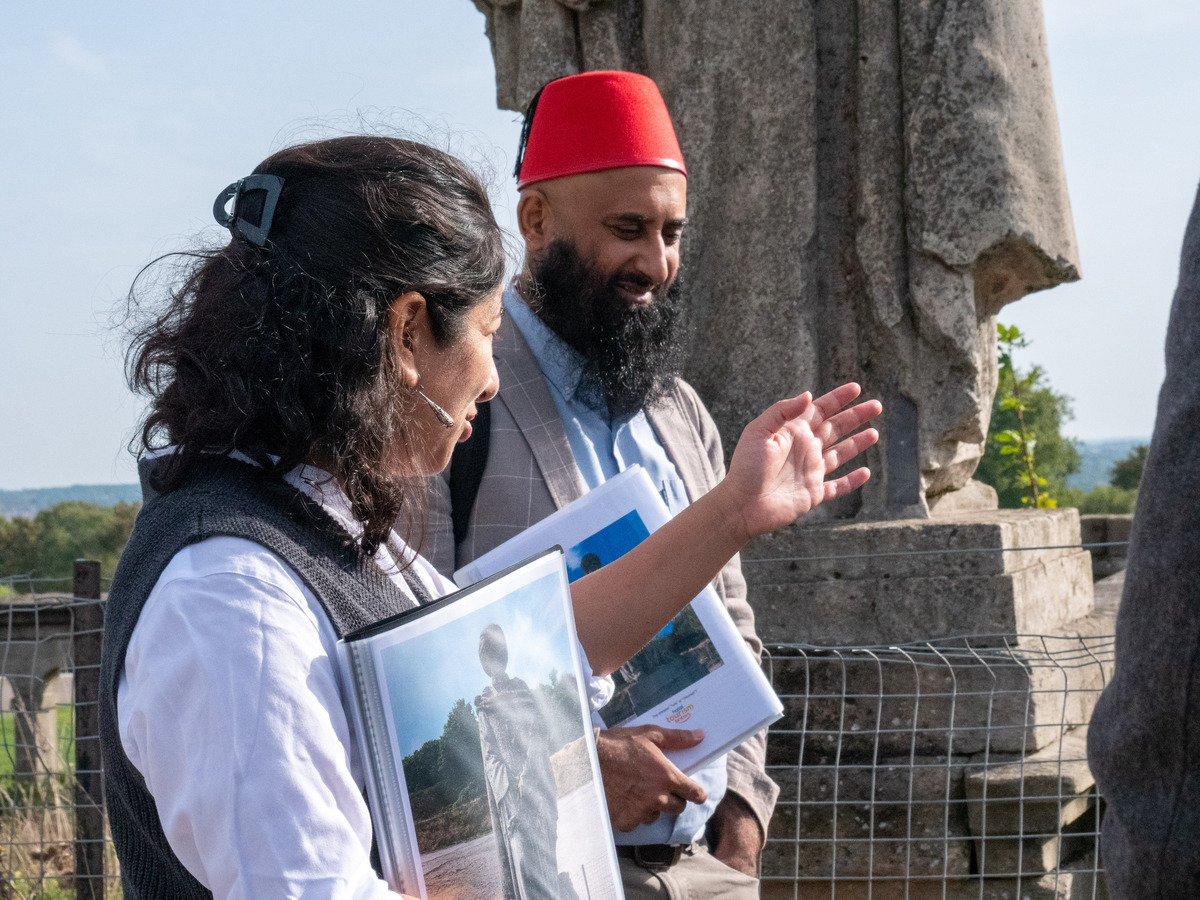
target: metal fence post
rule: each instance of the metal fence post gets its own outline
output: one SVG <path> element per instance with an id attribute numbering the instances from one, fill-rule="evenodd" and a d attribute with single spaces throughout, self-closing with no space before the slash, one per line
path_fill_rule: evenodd
<path id="1" fill-rule="evenodd" d="M 100 565 L 97 561 L 77 560 L 74 564 L 74 598 L 93 602 L 74 604 L 73 611 L 75 785 L 74 792 L 75 814 L 74 843 L 76 897 L 80 900 L 103 900 L 105 891 L 104 871 L 105 817 L 102 793 L 99 724 L 100 657 L 103 622 L 103 610 L 101 604 Z"/>

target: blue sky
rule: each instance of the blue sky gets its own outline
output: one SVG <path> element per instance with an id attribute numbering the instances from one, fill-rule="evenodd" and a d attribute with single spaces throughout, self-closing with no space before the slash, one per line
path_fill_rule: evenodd
<path id="1" fill-rule="evenodd" d="M 158 254 L 220 235 L 209 214 L 216 193 L 276 148 L 301 138 L 379 128 L 405 130 L 493 170 L 499 219 L 509 223 L 515 194 L 507 176 L 518 132 L 515 114 L 495 109 L 492 64 L 480 14 L 469 0 L 351 0 L 342 4 L 214 2 L 184 5 L 125 1 L 101 5 L 67 0 L 54 3 L 8 3 L 0 15 L 0 87 L 6 139 L 0 143 L 0 385 L 0 489 L 135 480 L 133 466 L 124 449 L 140 410 L 123 385 L 120 337 L 110 324 L 136 271 Z M 1191 0 L 1044 0 L 1053 75 L 1084 281 L 1025 299 L 1003 314 L 1033 339 L 1023 361 L 1041 363 L 1054 386 L 1075 398 L 1076 418 L 1066 432 L 1084 438 L 1148 436 L 1162 373 L 1162 345 L 1182 234 L 1200 176 L 1200 5 Z"/>

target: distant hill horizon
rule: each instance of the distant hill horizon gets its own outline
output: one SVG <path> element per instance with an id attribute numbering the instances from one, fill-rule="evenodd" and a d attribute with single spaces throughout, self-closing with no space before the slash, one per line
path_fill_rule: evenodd
<path id="1" fill-rule="evenodd" d="M 8 490 L 0 490 L 0 517 L 11 519 L 17 517 L 33 518 L 40 511 L 61 502 L 82 501 L 102 506 L 110 506 L 124 502 L 139 502 L 141 498 L 140 486 L 136 483 L 120 484 L 79 484 L 62 487 L 50 487 Z M 1150 437 L 1140 438 L 1118 438 L 1086 441 L 1077 439 L 1081 460 L 1080 472 L 1067 477 L 1068 487 L 1087 491 L 1099 484 L 1109 484 L 1114 464 L 1127 457 L 1136 445 L 1150 443 Z"/>
<path id="2" fill-rule="evenodd" d="M 1136 446 L 1150 443 L 1150 437 L 1142 438 L 1119 438 L 1089 441 L 1076 440 L 1081 460 L 1080 471 L 1067 477 L 1067 487 L 1088 491 L 1098 485 L 1110 483 L 1114 464 L 1128 457 Z"/>
<path id="3" fill-rule="evenodd" d="M 139 483 L 121 484 L 79 484 L 62 487 L 53 487 L 7 490 L 0 490 L 0 518 L 33 518 L 42 510 L 63 502 L 78 501 L 93 503 L 99 506 L 112 506 L 118 503 L 141 502 L 141 491 Z"/>

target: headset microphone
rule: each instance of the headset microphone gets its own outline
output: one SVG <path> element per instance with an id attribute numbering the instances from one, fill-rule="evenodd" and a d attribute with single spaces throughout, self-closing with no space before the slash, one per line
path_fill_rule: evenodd
<path id="1" fill-rule="evenodd" d="M 418 393 L 425 401 L 433 412 L 438 421 L 447 429 L 454 427 L 455 423 L 454 419 L 448 412 L 433 401 L 418 387 Z"/>

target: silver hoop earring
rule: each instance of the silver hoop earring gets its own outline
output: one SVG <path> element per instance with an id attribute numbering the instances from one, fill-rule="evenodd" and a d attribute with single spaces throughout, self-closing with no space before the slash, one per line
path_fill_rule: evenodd
<path id="1" fill-rule="evenodd" d="M 429 398 L 419 386 L 417 389 L 418 393 L 428 405 L 439 422 L 447 429 L 454 427 L 455 421 L 453 417 L 445 410 Z"/>

